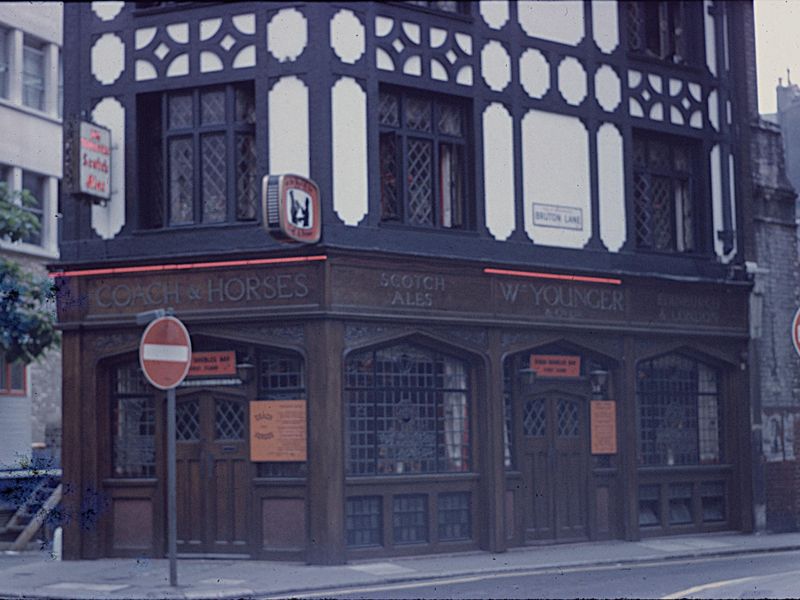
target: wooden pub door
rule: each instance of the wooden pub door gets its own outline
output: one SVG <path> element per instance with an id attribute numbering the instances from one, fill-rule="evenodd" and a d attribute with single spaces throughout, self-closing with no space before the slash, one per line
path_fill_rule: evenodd
<path id="1" fill-rule="evenodd" d="M 522 402 L 523 430 L 523 474 L 526 492 L 525 503 L 525 541 L 569 541 L 588 538 L 587 491 L 587 399 L 581 396 L 552 391 L 524 397 Z"/>
<path id="2" fill-rule="evenodd" d="M 248 447 L 247 401 L 243 396 L 227 393 L 198 391 L 178 396 L 176 410 L 177 482 L 177 509 L 178 515 L 177 548 L 179 553 L 206 554 L 237 554 L 250 556 L 251 552 L 248 529 L 250 482 Z"/>

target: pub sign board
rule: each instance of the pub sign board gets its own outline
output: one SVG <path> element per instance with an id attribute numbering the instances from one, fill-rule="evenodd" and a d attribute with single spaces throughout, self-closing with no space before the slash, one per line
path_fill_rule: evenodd
<path id="1" fill-rule="evenodd" d="M 262 179 L 262 209 L 266 229 L 274 237 L 282 242 L 312 244 L 319 242 L 321 235 L 321 213 L 319 188 L 314 181 L 298 175 L 290 174 L 268 175 Z"/>
<path id="2" fill-rule="evenodd" d="M 79 121 L 73 131 L 77 138 L 73 143 L 76 154 L 73 159 L 73 171 L 72 176 L 73 186 L 72 193 L 85 195 L 95 201 L 100 202 L 109 201 L 111 194 L 111 130 L 86 121 Z"/>

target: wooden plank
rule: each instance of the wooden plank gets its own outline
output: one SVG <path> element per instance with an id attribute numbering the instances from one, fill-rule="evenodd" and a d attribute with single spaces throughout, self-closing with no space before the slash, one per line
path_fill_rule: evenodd
<path id="1" fill-rule="evenodd" d="M 39 511 L 38 510 L 29 523 L 16 539 L 10 549 L 13 551 L 19 551 L 24 549 L 28 543 L 39 530 L 49 514 L 58 504 L 61 500 L 62 496 L 62 484 L 59 484 L 45 502 Z"/>

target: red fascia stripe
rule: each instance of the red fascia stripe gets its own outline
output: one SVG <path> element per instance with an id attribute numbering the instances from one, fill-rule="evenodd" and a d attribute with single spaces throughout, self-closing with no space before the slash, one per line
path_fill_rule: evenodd
<path id="1" fill-rule="evenodd" d="M 159 272 L 176 270 L 199 269 L 278 264 L 301 263 L 306 262 L 323 261 L 327 260 L 327 255 L 317 255 L 313 256 L 292 257 L 240 260 L 191 263 L 122 267 L 54 272 L 49 274 L 49 278 L 66 277 L 76 277 L 96 275 L 125 274 L 130 273 Z"/>
<path id="2" fill-rule="evenodd" d="M 490 274 L 523 277 L 560 280 L 618 285 L 622 284 L 622 279 L 572 275 L 556 274 L 548 273 L 520 271 L 500 269 L 485 268 L 483 273 Z"/>

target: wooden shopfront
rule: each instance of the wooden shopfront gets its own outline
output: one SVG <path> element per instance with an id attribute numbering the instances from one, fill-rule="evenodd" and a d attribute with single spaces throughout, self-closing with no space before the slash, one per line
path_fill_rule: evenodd
<path id="1" fill-rule="evenodd" d="M 93 497 L 99 516 L 93 529 L 74 524 L 65 552 L 72 557 L 164 555 L 164 414 L 162 397 L 140 379 L 135 356 L 141 329 L 133 324 L 136 312 L 170 306 L 188 326 L 196 352 L 229 353 L 250 372 L 189 378 L 178 390 L 179 552 L 192 555 L 303 559 L 318 564 L 362 557 L 474 549 L 500 551 L 515 545 L 750 528 L 747 371 L 742 368 L 747 339 L 747 288 L 737 284 L 685 283 L 631 276 L 573 277 L 569 274 L 509 271 L 476 263 L 332 252 L 288 261 L 211 266 L 198 264 L 156 271 L 65 277 L 59 282 L 77 302 L 62 302 L 59 315 L 64 331 L 65 390 L 82 390 L 82 394 L 65 394 L 65 477 L 77 491 L 64 500 L 76 512 Z M 305 455 L 253 456 L 251 413 L 257 402 L 281 402 L 306 410 Z"/>

